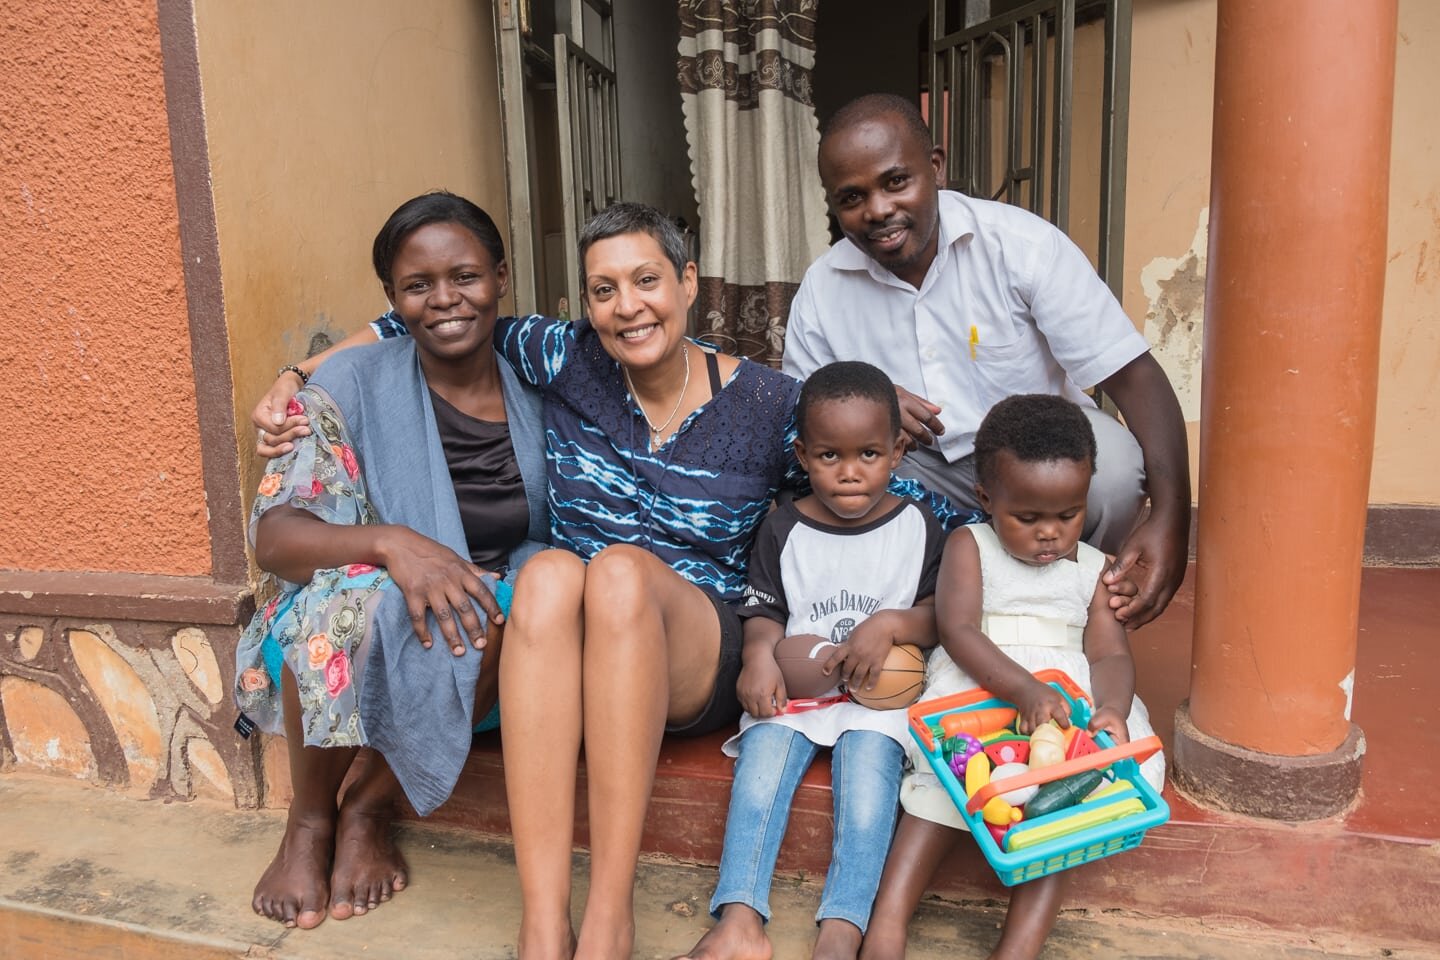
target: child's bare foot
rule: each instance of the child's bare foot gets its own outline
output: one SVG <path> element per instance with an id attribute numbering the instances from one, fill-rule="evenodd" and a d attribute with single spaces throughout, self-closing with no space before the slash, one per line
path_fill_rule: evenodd
<path id="1" fill-rule="evenodd" d="M 329 880 L 336 827 L 332 819 L 322 817 L 313 819 L 293 816 L 287 821 L 286 830 L 276 854 L 257 884 L 251 905 L 256 913 L 291 927 L 310 929 L 319 925 L 325 918 L 325 910 L 330 898 Z"/>
<path id="2" fill-rule="evenodd" d="M 392 838 L 393 806 L 388 802 L 374 806 L 356 802 L 346 802 L 340 810 L 335 841 L 334 867 L 331 876 L 330 914 L 336 921 L 363 914 L 391 898 L 393 893 L 404 889 L 408 881 L 407 867 L 404 858 L 395 847 Z"/>
<path id="3" fill-rule="evenodd" d="M 758 912 L 744 904 L 730 903 L 722 908 L 720 920 L 697 943 L 684 957 L 690 960 L 771 960 L 773 948 L 765 933 L 763 920 Z"/>
<path id="4" fill-rule="evenodd" d="M 861 945 L 862 935 L 858 927 L 848 921 L 836 918 L 824 918 L 819 925 L 819 932 L 812 954 L 812 960 L 856 960 Z"/>
<path id="5" fill-rule="evenodd" d="M 860 960 L 899 960 L 905 956 L 907 940 L 906 924 L 885 923 L 873 915 L 871 921 L 864 935 L 859 954 Z"/>

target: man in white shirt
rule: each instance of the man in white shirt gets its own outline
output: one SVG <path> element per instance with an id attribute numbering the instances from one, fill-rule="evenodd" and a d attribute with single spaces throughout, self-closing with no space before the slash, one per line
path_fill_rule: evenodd
<path id="1" fill-rule="evenodd" d="M 1188 548 L 1190 497 L 1187 438 L 1182 414 L 1170 383 L 1135 328 L 1081 251 L 1056 227 L 1020 208 L 943 191 L 944 157 L 914 105 L 899 97 L 871 94 L 836 112 L 822 136 L 819 153 L 820 178 L 845 237 L 809 268 L 791 307 L 783 361 L 784 371 L 801 378 L 833 360 L 864 359 L 882 368 L 896 384 L 911 449 L 897 473 L 916 478 L 959 503 L 978 507 L 974 494 L 973 439 L 980 420 L 992 405 L 1012 393 L 1051 393 L 1069 397 L 1087 409 L 1099 442 L 1098 469 L 1087 505 L 1086 540 L 1117 557 L 1106 576 L 1117 617 L 1133 629 L 1162 612 L 1184 577 Z M 1082 390 L 1097 386 L 1114 400 L 1124 425 L 1096 409 Z M 1136 524 L 1147 494 L 1151 508 Z"/>

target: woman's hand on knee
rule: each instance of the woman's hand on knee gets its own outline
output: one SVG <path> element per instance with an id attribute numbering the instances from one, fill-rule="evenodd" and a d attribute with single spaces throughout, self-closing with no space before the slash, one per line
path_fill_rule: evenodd
<path id="1" fill-rule="evenodd" d="M 498 626 L 505 620 L 494 597 L 481 578 L 487 573 L 446 546 L 405 527 L 395 526 L 388 530 L 382 545 L 384 564 L 405 599 L 413 629 L 424 647 L 429 648 L 433 643 L 427 615 L 433 613 L 444 640 L 456 656 L 464 655 L 466 638 L 479 650 L 487 644 L 486 632 L 471 602 L 478 603 L 490 620 Z"/>

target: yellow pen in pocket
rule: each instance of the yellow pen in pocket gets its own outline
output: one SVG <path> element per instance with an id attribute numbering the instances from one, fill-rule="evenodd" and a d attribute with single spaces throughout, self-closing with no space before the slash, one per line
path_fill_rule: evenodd
<path id="1" fill-rule="evenodd" d="M 977 356 L 977 348 L 979 341 L 978 327 L 971 324 L 969 336 L 969 351 L 972 362 L 976 360 Z"/>

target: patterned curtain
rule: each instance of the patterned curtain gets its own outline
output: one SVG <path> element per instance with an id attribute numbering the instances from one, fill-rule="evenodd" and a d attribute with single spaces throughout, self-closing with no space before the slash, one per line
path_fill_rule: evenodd
<path id="1" fill-rule="evenodd" d="M 679 0 L 680 25 L 678 72 L 700 222 L 698 334 L 732 352 L 778 366 L 789 306 L 807 266 L 827 249 L 829 239 L 825 199 L 816 168 L 819 133 L 812 97 L 811 76 L 815 59 L 815 23 L 819 0 Z"/>

